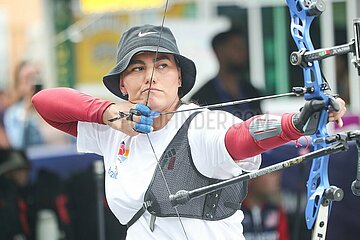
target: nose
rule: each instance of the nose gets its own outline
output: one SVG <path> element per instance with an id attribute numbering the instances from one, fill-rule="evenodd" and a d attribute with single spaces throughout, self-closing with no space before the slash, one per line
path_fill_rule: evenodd
<path id="1" fill-rule="evenodd" d="M 146 84 L 154 84 L 156 83 L 155 72 L 153 67 L 149 68 L 148 68 L 146 72 L 146 75 L 145 80 Z"/>

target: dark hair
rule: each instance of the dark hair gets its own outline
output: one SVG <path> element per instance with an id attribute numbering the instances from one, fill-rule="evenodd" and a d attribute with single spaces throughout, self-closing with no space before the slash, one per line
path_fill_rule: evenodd
<path id="1" fill-rule="evenodd" d="M 214 36 L 211 42 L 212 47 L 214 51 L 220 47 L 221 47 L 228 42 L 227 41 L 232 37 L 235 36 L 241 37 L 245 39 L 245 36 L 242 30 L 240 29 L 229 29 L 229 30 L 222 32 L 219 33 Z"/>
<path id="2" fill-rule="evenodd" d="M 180 77 L 182 78 L 181 74 L 181 67 L 179 61 L 175 55 L 173 55 L 174 57 L 175 63 L 178 69 L 179 67 L 180 71 Z M 178 90 L 178 96 L 181 103 L 181 100 L 180 100 L 184 95 L 182 88 L 183 87 L 179 87 Z M 181 82 L 182 80 L 181 78 Z"/>

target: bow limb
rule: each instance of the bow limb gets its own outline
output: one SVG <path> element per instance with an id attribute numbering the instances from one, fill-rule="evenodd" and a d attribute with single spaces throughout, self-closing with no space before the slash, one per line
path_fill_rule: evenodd
<path id="1" fill-rule="evenodd" d="M 146 133 L 147 138 L 152 151 L 156 160 L 157 167 L 159 170 L 166 187 L 166 189 L 169 195 L 171 195 L 172 194 L 162 169 L 160 165 L 159 159 L 157 155 L 150 137 L 149 134 Z M 161 26 L 157 48 L 156 47 L 155 59 L 157 59 L 159 51 L 160 43 L 161 43 L 163 30 L 166 14 L 168 7 L 169 0 L 166 0 Z M 148 106 L 151 91 L 150 91 L 154 76 L 155 70 L 155 64 L 154 62 L 150 80 L 149 89 L 147 93 L 147 96 L 145 105 Z M 180 215 L 177 209 L 178 208 L 174 208 L 175 211 L 183 232 L 186 239 L 188 239 L 188 237 L 184 226 Z"/>

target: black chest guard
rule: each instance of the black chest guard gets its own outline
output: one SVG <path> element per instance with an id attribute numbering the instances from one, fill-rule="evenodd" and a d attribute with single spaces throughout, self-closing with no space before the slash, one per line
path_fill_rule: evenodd
<path id="1" fill-rule="evenodd" d="M 199 112 L 195 112 L 188 118 L 167 147 L 159 161 L 159 165 L 156 169 L 152 180 L 144 197 L 144 207 L 129 221 L 128 226 L 132 224 L 144 213 L 145 209 L 149 211 L 152 215 L 159 217 L 177 217 L 177 214 L 169 199 L 169 194 L 161 172 L 159 169 L 160 166 L 164 175 L 171 193 L 175 193 L 180 190 L 191 190 L 209 185 L 221 181 L 221 180 L 206 177 L 199 172 L 194 165 L 188 140 L 188 130 L 190 122 Z M 177 206 L 178 213 L 181 217 L 194 218 L 213 221 L 226 218 L 234 214 L 241 207 L 241 203 L 247 194 L 247 182 L 241 182 L 228 186 L 221 190 L 216 191 L 192 200 L 186 204 Z"/>

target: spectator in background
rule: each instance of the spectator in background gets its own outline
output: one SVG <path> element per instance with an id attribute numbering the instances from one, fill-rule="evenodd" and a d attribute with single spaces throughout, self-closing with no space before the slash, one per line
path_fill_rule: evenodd
<path id="1" fill-rule="evenodd" d="M 69 205 L 68 203 L 72 221 L 73 235 L 74 239 L 99 240 L 99 219 L 97 211 L 98 191 L 96 187 L 96 180 L 94 174 L 93 165 L 87 169 L 81 172 L 76 173 L 69 178 L 67 187 L 69 198 Z M 103 198 L 105 234 L 105 240 L 124 240 L 126 237 L 126 231 L 127 227 L 125 225 L 121 225 L 120 223 L 111 211 L 107 203 L 105 196 L 105 192 L 103 192 Z"/>
<path id="2" fill-rule="evenodd" d="M 48 127 L 38 115 L 34 109 L 31 102 L 32 95 L 42 89 L 42 84 L 40 80 L 40 74 L 38 66 L 35 63 L 27 61 L 22 61 L 17 67 L 15 73 L 13 85 L 11 93 L 13 102 L 5 112 L 4 119 L 4 124 L 6 133 L 10 142 L 11 147 L 15 149 L 24 149 L 30 146 L 48 143 L 60 143 L 67 142 L 67 137 L 63 134 Z"/>
<path id="3" fill-rule="evenodd" d="M 256 240 L 260 239 L 273 240 L 288 240 L 289 238 L 288 220 L 286 214 L 281 205 L 281 190 L 280 188 L 281 172 L 273 172 L 250 180 L 249 183 L 248 194 L 243 203 L 242 208 L 244 215 L 243 225 L 244 227 L 244 235 L 247 240 Z M 267 161 L 263 161 L 261 167 L 266 167 L 276 163 L 270 159 L 267 159 Z"/>
<path id="4" fill-rule="evenodd" d="M 4 90 L 0 90 L 0 148 L 6 149 L 10 147 L 10 144 L 7 136 L 5 131 L 4 122 L 4 114 L 6 110 L 9 105 L 10 101 L 8 93 Z"/>
<path id="5" fill-rule="evenodd" d="M 261 95 L 260 91 L 251 84 L 249 77 L 249 70 L 247 46 L 245 38 L 240 30 L 233 29 L 217 34 L 212 40 L 212 47 L 219 64 L 219 70 L 217 75 L 211 79 L 190 98 L 201 105 L 213 104 L 222 102 L 226 102 L 243 99 L 257 97 Z M 250 103 L 242 104 L 227 107 L 221 109 L 231 113 L 245 120 L 253 116 L 261 113 L 261 109 L 260 102 L 254 102 Z"/>
<path id="6" fill-rule="evenodd" d="M 0 150 L 0 227 L 0 239 L 30 239 L 30 228 L 28 218 L 28 208 L 23 193 L 23 191 L 27 185 L 28 179 L 29 162 L 25 157 L 24 153 L 20 152 L 13 152 L 9 150 Z"/>
<path id="7" fill-rule="evenodd" d="M 45 170 L 41 170 L 33 184 L 30 183 L 29 176 L 31 165 L 24 151 L 7 149 L 0 151 L 0 239 L 4 239 L 39 240 L 39 232 L 44 232 L 49 224 L 42 224 L 41 217 L 45 211 L 46 213 L 52 212 L 53 219 L 51 219 L 47 213 L 47 220 L 48 222 L 52 220 L 56 224 L 55 231 L 47 231 L 48 234 L 47 239 L 56 239 L 52 236 L 58 236 L 57 239 L 68 240 L 71 238 L 71 226 L 70 215 L 67 209 L 67 197 L 64 193 L 60 179 L 57 175 Z"/>

